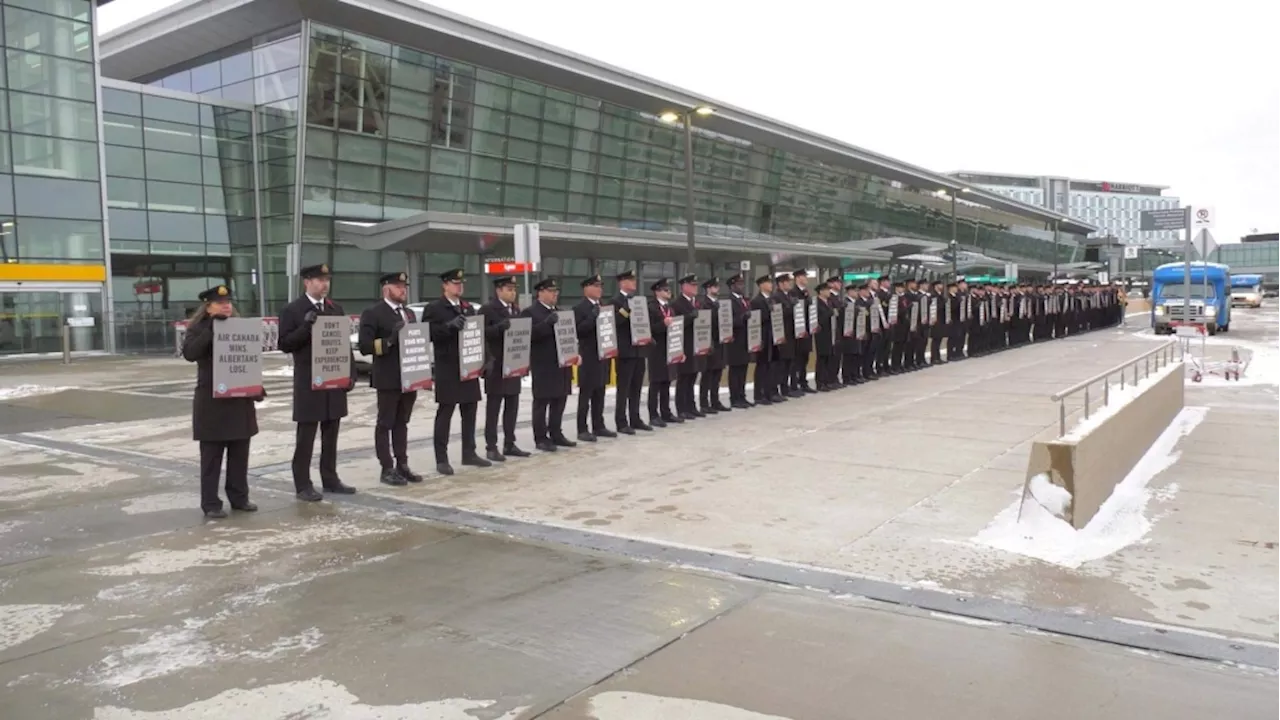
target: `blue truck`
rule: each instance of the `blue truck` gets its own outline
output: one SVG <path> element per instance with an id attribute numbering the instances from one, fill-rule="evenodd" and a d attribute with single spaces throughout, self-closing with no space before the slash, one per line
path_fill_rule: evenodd
<path id="1" fill-rule="evenodd" d="M 1153 331 L 1158 334 L 1174 332 L 1172 323 L 1203 323 L 1208 333 L 1213 336 L 1219 331 L 1229 331 L 1231 315 L 1230 289 L 1231 277 L 1228 266 L 1216 263 L 1192 262 L 1191 267 L 1191 291 L 1189 304 L 1185 295 L 1185 263 L 1171 263 L 1158 266 L 1152 274 L 1151 311 Z"/>

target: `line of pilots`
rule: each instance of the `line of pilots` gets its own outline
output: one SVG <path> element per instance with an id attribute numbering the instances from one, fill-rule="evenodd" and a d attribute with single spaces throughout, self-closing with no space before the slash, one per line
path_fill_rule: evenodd
<path id="1" fill-rule="evenodd" d="M 534 440 L 538 451 L 552 452 L 605 438 L 636 434 L 729 411 L 788 401 L 938 364 L 1117 324 L 1124 314 L 1117 288 L 1106 286 L 969 286 L 964 282 L 893 282 L 886 276 L 853 286 L 833 276 L 811 290 L 806 270 L 757 277 L 752 295 L 742 274 L 728 278 L 724 295 L 717 277 L 701 281 L 694 275 L 652 282 L 647 300 L 651 343 L 637 346 L 632 340 L 630 300 L 638 294 L 636 273 L 630 270 L 616 275 L 619 291 L 605 304 L 599 274 L 582 280 L 583 299 L 571 308 L 559 308 L 559 284 L 551 277 L 536 283 L 534 303 L 523 309 L 516 304 L 516 277 L 495 278 L 493 298 L 479 307 L 463 299 L 464 271 L 456 268 L 440 275 L 441 293 L 418 318 L 407 305 L 407 274 L 391 273 L 381 277 L 382 299 L 362 313 L 358 335 L 359 350 L 373 358 L 370 383 L 377 392 L 375 443 L 383 483 L 400 486 L 424 480 L 408 466 L 407 428 L 418 393 L 402 389 L 398 335 L 406 323 L 427 322 L 434 349 L 433 394 L 437 407 L 433 435 L 437 473 L 455 474 L 446 450 L 455 412 L 461 419 L 462 465 L 482 467 L 531 454 L 514 443 L 522 387 L 520 377 L 506 377 L 502 367 L 505 333 L 514 317 L 530 318 Z M 344 402 L 335 417 L 301 417 L 293 470 L 299 499 L 320 500 L 308 476 L 316 420 L 324 432 L 321 467 L 326 492 L 353 493 L 335 474 L 337 419 L 346 414 Z M 577 442 L 565 436 L 563 418 L 573 382 L 573 371 L 559 363 L 555 328 L 561 314 L 571 314 L 579 344 Z M 461 333 L 469 316 L 484 315 L 485 363 L 480 377 L 460 380 Z M 694 354 L 694 322 L 684 320 L 703 310 L 716 310 L 721 299 L 730 302 L 733 337 L 724 343 L 713 313 L 711 350 L 703 355 Z M 300 326 L 310 325 L 314 307 L 325 313 L 328 267 L 315 267 L 302 275 L 315 280 L 299 303 Z M 596 330 L 601 313 L 614 313 L 617 349 L 614 358 L 599 359 Z M 612 430 L 605 424 L 604 403 L 612 362 L 617 391 Z M 669 332 L 683 332 L 684 358 L 668 364 Z M 482 393 L 485 397 L 484 456 L 476 448 L 477 414 Z M 295 401 L 315 393 L 304 382 L 295 384 Z M 815 356 L 815 384 L 808 383 L 809 356 Z M 750 365 L 755 366 L 752 398 L 746 395 Z M 728 405 L 719 394 L 727 370 Z M 647 375 L 646 417 L 640 410 Z"/>

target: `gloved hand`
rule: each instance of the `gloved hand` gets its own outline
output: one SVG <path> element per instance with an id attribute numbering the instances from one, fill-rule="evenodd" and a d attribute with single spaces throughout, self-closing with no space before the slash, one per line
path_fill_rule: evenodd
<path id="1" fill-rule="evenodd" d="M 448 323 L 448 327 L 452 328 L 456 330 L 461 330 L 466 324 L 466 317 L 459 315 L 454 318 Z"/>
<path id="2" fill-rule="evenodd" d="M 498 329 L 505 332 L 509 328 L 511 324 L 509 319 L 504 318 L 498 325 Z"/>
<path id="3" fill-rule="evenodd" d="M 304 316 L 304 322 L 308 325 L 312 325 L 316 322 L 317 316 L 316 311 L 312 310 L 307 312 Z"/>
<path id="4" fill-rule="evenodd" d="M 553 311 L 549 314 L 544 322 L 549 325 L 553 325 L 557 323 L 559 318 L 558 313 Z"/>

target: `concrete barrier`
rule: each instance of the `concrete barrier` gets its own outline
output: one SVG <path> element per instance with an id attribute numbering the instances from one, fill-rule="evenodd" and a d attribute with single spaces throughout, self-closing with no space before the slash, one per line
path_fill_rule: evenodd
<path id="1" fill-rule="evenodd" d="M 1065 519 L 1078 529 L 1085 527 L 1120 482 L 1127 476 L 1184 407 L 1184 366 L 1179 360 L 1143 383 L 1126 403 L 1095 411 L 1108 413 L 1099 421 L 1091 422 L 1087 429 L 1073 431 L 1057 439 L 1035 441 L 1032 445 L 1026 478 L 1028 483 L 1037 475 L 1046 474 L 1052 483 L 1066 489 L 1072 495 Z"/>

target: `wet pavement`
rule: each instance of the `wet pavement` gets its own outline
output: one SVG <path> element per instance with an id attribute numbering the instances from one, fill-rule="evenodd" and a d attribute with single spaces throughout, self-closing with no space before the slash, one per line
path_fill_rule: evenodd
<path id="1" fill-rule="evenodd" d="M 0 682 L 6 719 L 391 718 L 444 720 L 546 718 L 738 720 L 876 717 L 966 718 L 1276 717 L 1275 385 L 1193 386 L 1186 402 L 1210 408 L 1174 463 L 1156 479 L 1145 541 L 1074 569 L 979 545 L 972 538 L 1017 498 L 1029 443 L 1057 421 L 1047 394 L 1151 346 L 1143 336 L 1109 331 L 942 368 L 775 407 L 702 420 L 681 431 L 607 442 L 396 490 L 371 483 L 370 399 L 355 392 L 343 439 L 342 477 L 363 492 L 341 502 L 298 504 L 285 473 L 294 430 L 283 388 L 261 411 L 253 460 L 258 513 L 205 524 L 197 513 L 187 401 L 178 396 L 190 366 L 169 360 L 99 361 L 5 376 L 4 387 L 33 386 L 25 397 L 0 399 Z M 413 420 L 414 464 L 427 469 L 432 404 L 424 397 Z M 1274 313 L 1259 316 L 1254 343 L 1274 343 Z M 1243 446 L 1271 438 L 1270 457 Z M 761 432 L 762 417 L 778 428 L 774 439 Z M 954 422 L 964 412 L 980 414 L 984 422 Z M 1237 321 L 1232 334 L 1249 337 L 1249 323 Z M 47 393 L 49 386 L 98 389 Z"/>

